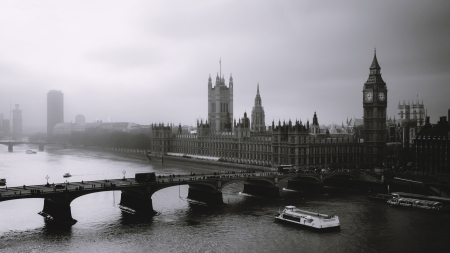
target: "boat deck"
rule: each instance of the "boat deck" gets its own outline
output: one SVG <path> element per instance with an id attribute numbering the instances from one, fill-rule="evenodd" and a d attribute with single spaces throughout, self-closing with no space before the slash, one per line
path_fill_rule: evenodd
<path id="1" fill-rule="evenodd" d="M 334 217 L 334 215 L 330 215 L 318 213 L 316 213 L 308 211 L 295 208 L 293 211 L 286 210 L 284 213 L 289 214 L 295 216 L 304 217 L 308 216 L 320 219 L 329 219 L 333 217 Z"/>
<path id="2" fill-rule="evenodd" d="M 333 228 L 339 228 L 340 224 L 338 216 L 324 214 L 298 209 L 293 206 L 287 206 L 284 210 L 275 217 L 275 219 L 297 224 L 304 226 L 318 229 Z"/>

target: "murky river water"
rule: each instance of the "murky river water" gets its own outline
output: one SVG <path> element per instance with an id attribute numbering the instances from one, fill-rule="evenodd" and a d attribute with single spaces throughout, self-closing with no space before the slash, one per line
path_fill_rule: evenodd
<path id="1" fill-rule="evenodd" d="M 281 199 L 268 199 L 239 195 L 243 188 L 242 182 L 224 187 L 223 192 L 224 206 L 215 208 L 192 204 L 183 200 L 188 195 L 188 186 L 172 187 L 157 192 L 152 196 L 154 209 L 160 214 L 149 218 L 137 218 L 122 213 L 117 205 L 120 201 L 120 192 L 105 192 L 89 194 L 72 201 L 72 216 L 79 221 L 71 227 L 63 228 L 46 225 L 42 217 L 37 214 L 43 207 L 43 199 L 28 199 L 0 202 L 0 252 L 450 252 L 450 215 L 393 208 L 382 202 L 369 201 L 365 193 L 341 189 L 327 189 L 327 194 L 283 193 Z M 126 154 L 112 153 L 99 150 L 87 150 L 46 146 L 46 151 L 35 154 L 25 154 L 26 146 L 14 146 L 14 153 L 9 153 L 6 146 L 0 145 L 0 178 L 6 178 L 8 186 L 13 186 L 46 183 L 45 175 L 50 176 L 49 183 L 58 183 L 66 180 L 61 176 L 68 171 L 73 175 L 68 181 L 95 180 L 122 177 L 125 169 L 127 177 L 133 177 L 136 172 L 154 172 L 161 174 L 207 173 L 226 169 L 209 165 L 165 161 L 164 166 L 159 162 L 150 162 Z M 300 208 L 339 216 L 342 230 L 328 233 L 321 233 L 274 221 L 274 214 L 284 205 L 295 205 Z"/>

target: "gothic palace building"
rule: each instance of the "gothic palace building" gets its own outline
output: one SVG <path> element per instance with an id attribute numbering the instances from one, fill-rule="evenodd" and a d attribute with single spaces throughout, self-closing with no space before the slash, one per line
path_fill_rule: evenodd
<path id="1" fill-rule="evenodd" d="M 308 120 L 305 125 L 302 121 L 277 123 L 273 122 L 267 129 L 265 123 L 265 116 L 258 83 L 255 102 L 250 119 L 245 112 L 243 117 L 233 121 L 233 79 L 231 75 L 227 88 L 224 78 L 217 75 L 214 88 L 210 76 L 208 80 L 208 120 L 197 122 L 197 134 L 182 134 L 181 124 L 177 127 L 170 125 L 159 124 L 151 126 L 151 138 L 150 149 L 153 153 L 192 156 L 210 157 L 221 161 L 244 164 L 276 167 L 283 164 L 291 164 L 299 168 L 319 168 L 323 167 L 344 168 L 357 168 L 364 164 L 381 165 L 385 159 L 386 153 L 387 132 L 386 123 L 387 91 L 386 84 L 381 77 L 380 68 L 375 54 L 370 70 L 369 77 L 363 88 L 364 125 L 360 132 L 355 125 L 344 128 L 338 133 L 320 128 L 316 112 L 314 113 L 312 125 Z"/>

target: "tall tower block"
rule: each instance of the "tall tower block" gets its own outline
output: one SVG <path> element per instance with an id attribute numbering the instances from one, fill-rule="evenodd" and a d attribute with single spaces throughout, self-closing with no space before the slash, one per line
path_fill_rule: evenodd
<path id="1" fill-rule="evenodd" d="M 370 67 L 370 73 L 368 79 L 364 85 L 363 90 L 364 129 L 363 131 L 364 141 L 364 162 L 375 166 L 383 164 L 386 154 L 386 144 L 387 138 L 386 123 L 387 91 L 386 84 L 383 80 L 381 75 L 379 63 L 378 63 L 375 50 L 373 61 Z"/>
<path id="2" fill-rule="evenodd" d="M 53 127 L 58 123 L 63 123 L 64 121 L 64 108 L 63 93 L 60 91 L 54 90 L 52 90 L 48 92 L 47 97 L 47 136 L 52 136 L 53 132 Z"/>
<path id="3" fill-rule="evenodd" d="M 22 120 L 22 111 L 23 110 L 19 109 L 19 104 L 16 104 L 15 107 L 16 108 L 12 110 L 13 116 L 13 139 L 18 140 L 20 140 L 22 136 L 23 129 Z"/>
<path id="4" fill-rule="evenodd" d="M 229 84 L 228 88 L 225 84 L 225 79 L 217 74 L 215 85 L 216 86 L 212 87 L 212 81 L 210 76 L 208 79 L 208 121 L 211 127 L 211 131 L 215 132 L 219 132 L 230 131 L 227 127 L 233 118 L 233 79 L 230 74 Z"/>

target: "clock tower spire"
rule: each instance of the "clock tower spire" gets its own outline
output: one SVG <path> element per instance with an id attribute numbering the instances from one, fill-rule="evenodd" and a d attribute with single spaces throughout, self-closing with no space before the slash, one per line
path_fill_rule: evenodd
<path id="1" fill-rule="evenodd" d="M 386 127 L 387 91 L 386 84 L 382 78 L 380 70 L 381 68 L 378 62 L 375 48 L 374 57 L 370 69 L 369 77 L 365 83 L 363 89 L 364 131 L 363 129 L 364 145 L 364 162 L 373 166 L 382 165 L 385 159 L 386 153 L 386 137 L 387 139 Z"/>

